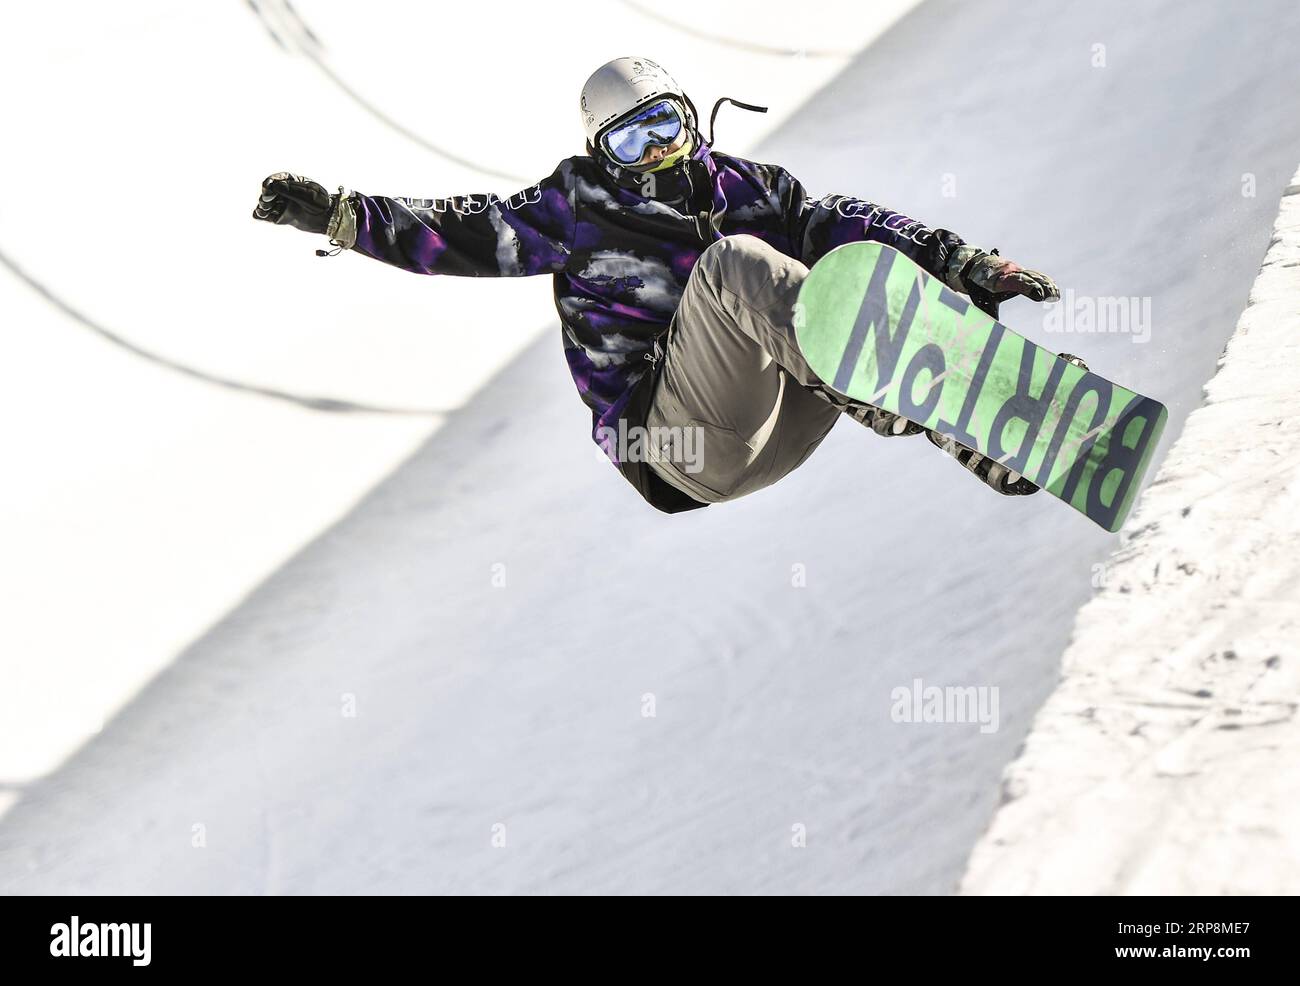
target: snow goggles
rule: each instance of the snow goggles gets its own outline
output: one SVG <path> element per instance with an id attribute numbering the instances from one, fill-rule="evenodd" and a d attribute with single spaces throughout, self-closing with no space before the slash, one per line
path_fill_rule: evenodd
<path id="1" fill-rule="evenodd" d="M 686 126 L 682 110 L 674 100 L 665 99 L 638 110 L 631 116 L 611 127 L 600 140 L 601 148 L 616 162 L 627 167 L 641 162 L 648 148 L 655 146 L 667 147 L 677 140 Z"/>

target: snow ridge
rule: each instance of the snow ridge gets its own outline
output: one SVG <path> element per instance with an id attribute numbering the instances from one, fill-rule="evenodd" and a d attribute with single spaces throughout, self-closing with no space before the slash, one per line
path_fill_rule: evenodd
<path id="1" fill-rule="evenodd" d="M 972 855 L 960 891 L 970 894 L 1285 894 L 1300 889 L 1300 650 L 1300 386 L 1300 177 L 1298 171 L 1287 188 L 1260 273 L 1213 380 L 1130 522 L 1122 548 L 1097 573 L 1101 591 L 1081 609 L 1063 664 L 1063 680 L 1038 715 L 1020 756 L 1004 774 L 1002 806 Z"/>

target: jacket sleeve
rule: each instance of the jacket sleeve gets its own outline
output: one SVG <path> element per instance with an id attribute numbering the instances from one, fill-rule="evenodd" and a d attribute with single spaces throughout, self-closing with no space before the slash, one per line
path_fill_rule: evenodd
<path id="1" fill-rule="evenodd" d="M 921 222 L 877 204 L 849 196 L 834 194 L 811 200 L 802 184 L 782 170 L 777 177 L 778 191 L 790 230 L 790 241 L 799 253 L 798 258 L 809 267 L 831 250 L 846 243 L 866 240 L 880 242 L 897 249 L 929 272 L 947 280 L 949 259 L 953 251 L 964 243 L 961 237 L 948 230 L 928 227 Z"/>
<path id="2" fill-rule="evenodd" d="M 568 263 L 575 234 L 574 188 L 567 161 L 545 180 L 503 199 L 493 194 L 464 195 L 430 199 L 417 199 L 353 194 L 351 203 L 355 211 L 356 237 L 353 249 L 378 260 L 414 273 L 483 277 L 528 275 L 561 272 Z"/>

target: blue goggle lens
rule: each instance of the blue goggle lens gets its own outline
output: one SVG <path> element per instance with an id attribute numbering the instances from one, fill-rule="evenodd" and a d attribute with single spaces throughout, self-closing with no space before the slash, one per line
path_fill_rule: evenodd
<path id="1" fill-rule="evenodd" d="M 612 128 L 602 139 L 603 148 L 617 163 L 633 166 L 641 161 L 647 149 L 652 146 L 669 146 L 679 137 L 685 125 L 681 111 L 672 100 L 663 100 L 640 110 L 633 116 Z"/>

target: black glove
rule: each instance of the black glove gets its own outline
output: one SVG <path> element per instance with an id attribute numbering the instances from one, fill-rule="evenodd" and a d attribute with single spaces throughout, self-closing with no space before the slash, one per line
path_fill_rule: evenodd
<path id="1" fill-rule="evenodd" d="M 286 172 L 277 172 L 267 177 L 262 184 L 262 191 L 253 215 L 255 219 L 294 227 L 307 232 L 325 234 L 336 203 L 337 195 L 332 195 L 320 184 Z"/>
<path id="2" fill-rule="evenodd" d="M 973 247 L 963 246 L 954 252 L 949 270 L 956 274 L 962 288 L 975 297 L 977 290 L 986 293 L 999 303 L 1017 295 L 1039 302 L 1058 300 L 1060 296 L 1058 287 L 1050 277 L 1040 272 L 1024 268 L 997 255 L 996 251 L 987 253 Z"/>

